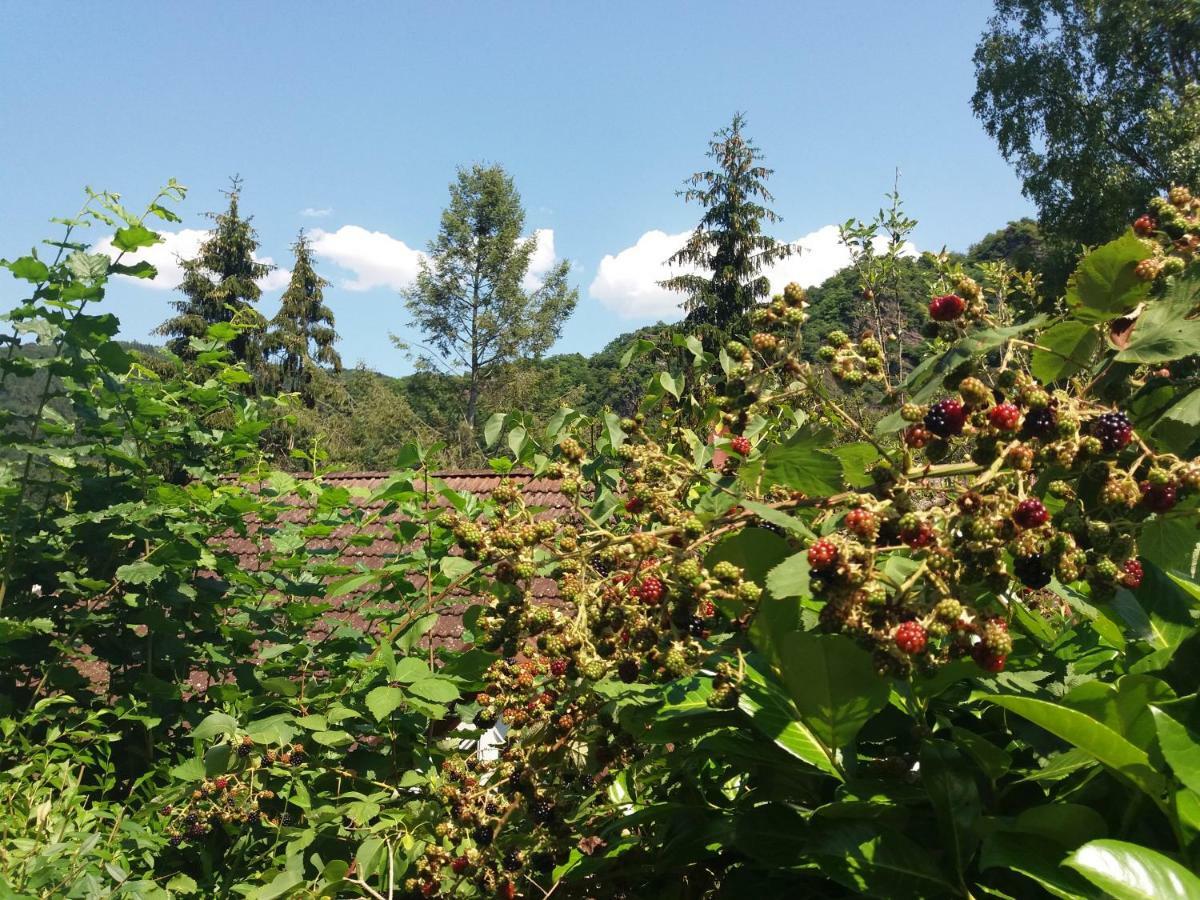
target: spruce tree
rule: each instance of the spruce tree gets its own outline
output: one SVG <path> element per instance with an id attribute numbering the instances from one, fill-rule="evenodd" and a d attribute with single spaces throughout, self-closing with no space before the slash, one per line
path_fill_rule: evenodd
<path id="1" fill-rule="evenodd" d="M 185 360 L 195 358 L 189 342 L 192 337 L 202 338 L 211 324 L 226 322 L 239 326 L 238 334 L 228 345 L 235 359 L 244 363 L 254 375 L 262 373 L 262 332 L 266 322 L 254 305 L 262 294 L 257 282 L 271 271 L 273 267 L 253 259 L 259 243 L 249 217 L 242 217 L 239 210 L 240 179 L 233 178 L 230 191 L 225 192 L 229 202 L 225 212 L 206 214 L 215 223 L 210 235 L 202 244 L 195 259 L 182 261 L 184 277 L 179 289 L 185 297 L 170 304 L 178 313 L 160 325 L 156 332 L 170 337 L 166 344 L 170 350 Z"/>
<path id="2" fill-rule="evenodd" d="M 444 211 L 438 236 L 431 242 L 414 286 L 404 294 L 407 307 L 432 351 L 450 369 L 463 374 L 466 382 L 465 423 L 474 432 L 483 382 L 505 365 L 523 358 L 539 357 L 554 343 L 577 302 L 578 291 L 568 286 L 569 262 L 561 261 L 531 291 L 524 283 L 537 240 L 520 236 L 526 219 L 513 179 L 498 165 L 459 169 L 456 181 L 450 187 L 450 203 Z"/>
<path id="3" fill-rule="evenodd" d="M 341 358 L 334 346 L 338 338 L 334 328 L 334 315 L 323 299 L 323 290 L 330 283 L 317 274 L 313 266 L 311 245 L 302 230 L 292 248 L 295 260 L 289 284 L 282 296 L 280 309 L 271 321 L 264 340 L 264 351 L 271 364 L 268 370 L 274 387 L 280 391 L 299 393 L 306 406 L 313 407 L 318 391 L 319 377 L 326 368 L 339 373 L 342 367 Z"/>
<path id="4" fill-rule="evenodd" d="M 762 152 L 743 135 L 745 116 L 737 112 L 730 125 L 715 133 L 707 155 L 717 163 L 712 169 L 696 172 L 685 183 L 685 188 L 677 193 L 688 202 L 699 202 L 706 211 L 685 245 L 668 260 L 671 265 L 696 267 L 702 272 L 681 274 L 662 281 L 661 286 L 684 294 L 683 306 L 689 326 L 710 326 L 726 331 L 739 329 L 752 306 L 770 293 L 770 284 L 761 270 L 792 254 L 794 248 L 764 233 L 764 224 L 782 221 L 767 205 L 774 199 L 764 184 L 774 171 L 761 165 Z"/>

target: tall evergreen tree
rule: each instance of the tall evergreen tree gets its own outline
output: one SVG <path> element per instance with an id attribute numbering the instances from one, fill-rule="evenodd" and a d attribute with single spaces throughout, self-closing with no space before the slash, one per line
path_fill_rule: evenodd
<path id="1" fill-rule="evenodd" d="M 306 406 L 311 408 L 315 402 L 320 375 L 326 368 L 339 373 L 342 367 L 341 358 L 334 346 L 338 338 L 335 330 L 333 313 L 324 302 L 323 290 L 330 283 L 318 275 L 313 266 L 311 245 L 302 230 L 292 248 L 295 260 L 289 284 L 282 296 L 280 309 L 271 321 L 264 340 L 264 352 L 271 362 L 270 371 L 275 388 L 287 392 L 299 392 Z"/>
<path id="2" fill-rule="evenodd" d="M 761 165 L 763 154 L 743 133 L 745 115 L 736 113 L 730 125 L 716 132 L 709 144 L 708 156 L 716 162 L 715 168 L 694 173 L 678 193 L 688 202 L 699 202 L 706 212 L 685 245 L 668 260 L 671 265 L 699 268 L 700 272 L 680 274 L 660 282 L 663 287 L 683 293 L 688 325 L 710 325 L 726 331 L 739 326 L 752 306 L 770 293 L 769 282 L 761 270 L 792 254 L 795 248 L 763 233 L 764 223 L 776 224 L 781 218 L 765 205 L 775 200 L 764 184 L 774 171 Z"/>
<path id="3" fill-rule="evenodd" d="M 482 385 L 498 368 L 521 358 L 539 357 L 554 343 L 577 302 L 578 291 L 568 286 L 569 263 L 561 260 L 532 290 L 525 282 L 537 239 L 520 237 L 526 219 L 514 182 L 502 167 L 477 165 L 459 169 L 456 181 L 450 187 L 450 203 L 443 213 L 438 236 L 431 242 L 414 286 L 405 293 L 406 304 L 433 353 L 452 369 L 464 374 L 466 382 L 465 422 L 474 433 Z"/>
<path id="4" fill-rule="evenodd" d="M 263 362 L 262 333 L 266 320 L 254 306 L 262 292 L 256 281 L 271 272 L 272 267 L 253 259 L 260 242 L 248 216 L 243 218 L 239 211 L 240 179 L 234 178 L 227 193 L 228 207 L 224 212 L 206 214 L 215 223 L 210 236 L 201 244 L 196 258 L 182 262 L 184 276 L 179 288 L 184 297 L 171 303 L 177 314 L 161 324 L 155 332 L 171 337 L 166 346 L 183 359 L 194 357 L 188 342 L 193 337 L 203 337 L 210 325 L 224 321 L 240 326 L 239 332 L 229 345 L 234 358 L 246 364 L 252 373 L 260 374 Z"/>

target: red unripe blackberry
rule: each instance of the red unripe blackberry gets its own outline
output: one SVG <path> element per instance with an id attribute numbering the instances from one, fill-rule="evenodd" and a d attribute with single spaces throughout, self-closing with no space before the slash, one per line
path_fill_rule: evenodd
<path id="1" fill-rule="evenodd" d="M 846 528 L 860 537 L 873 539 L 878 530 L 878 521 L 874 513 L 862 508 L 856 508 L 847 513 L 844 520 Z"/>
<path id="2" fill-rule="evenodd" d="M 1133 430 L 1129 419 L 1123 412 L 1109 412 L 1101 415 L 1092 423 L 1091 434 L 1099 439 L 1105 451 L 1111 453 L 1116 452 L 1128 445 L 1133 437 Z"/>
<path id="3" fill-rule="evenodd" d="M 450 865 L 452 870 L 455 874 L 461 874 L 469 867 L 469 859 L 465 856 L 459 856 L 452 860 Z"/>
<path id="4" fill-rule="evenodd" d="M 501 885 L 498 892 L 498 896 L 503 900 L 516 900 L 518 895 L 516 886 L 510 879 Z"/>
<path id="5" fill-rule="evenodd" d="M 975 661 L 983 670 L 993 673 L 998 673 L 1004 670 L 1006 663 L 1006 656 L 994 654 L 984 643 L 979 643 L 973 648 L 972 654 Z"/>
<path id="6" fill-rule="evenodd" d="M 960 297 L 954 294 L 947 294 L 935 297 L 929 302 L 929 314 L 932 319 L 939 322 L 949 322 L 959 318 L 965 312 L 966 302 Z"/>
<path id="7" fill-rule="evenodd" d="M 644 578 L 638 590 L 638 595 L 645 603 L 656 604 L 662 599 L 665 590 L 662 581 L 656 577 L 650 577 Z"/>
<path id="8" fill-rule="evenodd" d="M 1136 219 L 1133 224 L 1133 228 L 1136 234 L 1143 237 L 1152 235 L 1158 225 L 1153 217 L 1144 214 Z"/>
<path id="9" fill-rule="evenodd" d="M 553 677 L 559 678 L 565 675 L 568 669 L 568 660 L 560 657 L 552 660 L 550 664 L 550 672 Z"/>
<path id="10" fill-rule="evenodd" d="M 1123 585 L 1132 590 L 1136 590 L 1142 583 L 1144 576 L 1144 569 L 1141 563 L 1136 559 L 1131 558 L 1125 561 L 1123 568 L 1124 573 L 1121 580 Z"/>
<path id="11" fill-rule="evenodd" d="M 904 440 L 906 445 L 915 449 L 920 449 L 926 446 L 931 438 L 930 432 L 922 425 L 918 424 L 914 424 L 905 430 L 904 435 Z"/>
<path id="12" fill-rule="evenodd" d="M 924 424 L 926 429 L 936 435 L 945 438 L 961 434 L 967 418 L 965 409 L 961 401 L 956 398 L 948 398 L 940 401 L 932 406 L 925 417 Z"/>
<path id="13" fill-rule="evenodd" d="M 1003 431 L 1015 431 L 1020 421 L 1021 414 L 1018 407 L 1010 403 L 1002 403 L 991 408 L 987 414 L 989 423 L 994 427 Z"/>
<path id="14" fill-rule="evenodd" d="M 1159 513 L 1168 511 L 1174 507 L 1178 501 L 1178 495 L 1177 486 L 1172 482 L 1161 484 L 1153 484 L 1144 480 L 1140 485 L 1142 496 L 1142 502 L 1151 510 Z"/>
<path id="15" fill-rule="evenodd" d="M 902 541 L 914 549 L 918 549 L 926 546 L 931 542 L 933 535 L 933 530 L 929 523 L 922 521 L 911 523 L 905 522 L 902 518 L 899 530 L 899 536 Z"/>
<path id="16" fill-rule="evenodd" d="M 896 629 L 893 637 L 898 648 L 903 652 L 909 654 L 918 654 L 925 648 L 927 639 L 924 627 L 918 621 L 907 621 L 900 624 Z"/>
<path id="17" fill-rule="evenodd" d="M 1021 528 L 1036 528 L 1046 523 L 1049 519 L 1049 514 L 1043 503 L 1039 499 L 1032 498 L 1021 501 L 1017 506 L 1013 514 L 1013 519 Z"/>
<path id="18" fill-rule="evenodd" d="M 829 540 L 819 539 L 808 549 L 807 559 L 811 568 L 818 571 L 824 570 L 830 567 L 837 561 L 839 553 L 837 546 Z"/>
<path id="19" fill-rule="evenodd" d="M 631 497 L 624 503 L 625 510 L 631 513 L 637 513 L 643 508 L 643 501 L 637 497 Z"/>
<path id="20" fill-rule="evenodd" d="M 731 442 L 732 449 L 737 453 L 743 456 L 748 455 L 751 449 L 751 442 L 747 437 L 740 435 L 733 438 Z"/>

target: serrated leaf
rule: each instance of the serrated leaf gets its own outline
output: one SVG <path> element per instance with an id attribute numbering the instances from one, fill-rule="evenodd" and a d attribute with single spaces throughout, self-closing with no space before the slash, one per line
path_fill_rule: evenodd
<path id="1" fill-rule="evenodd" d="M 1149 706 L 1158 738 L 1159 747 L 1164 757 L 1178 779 L 1192 791 L 1200 793 L 1200 736 L 1183 724 L 1155 706 Z"/>
<path id="2" fill-rule="evenodd" d="M 1040 348 L 1033 352 L 1030 365 L 1032 373 L 1042 384 L 1049 384 L 1067 378 L 1088 366 L 1093 355 L 1100 346 L 1101 340 L 1100 333 L 1095 325 L 1069 319 L 1053 326 L 1041 334 L 1036 341 Z"/>
<path id="3" fill-rule="evenodd" d="M 850 639 L 840 635 L 793 632 L 776 639 L 781 674 L 804 723 L 828 747 L 839 748 L 851 745 L 858 732 L 869 719 L 887 704 L 890 689 L 886 681 L 878 676 L 870 656 Z"/>
<path id="4" fill-rule="evenodd" d="M 206 740 L 219 735 L 231 737 L 235 734 L 237 727 L 237 721 L 230 715 L 220 712 L 212 712 L 196 726 L 191 735 L 194 739 Z"/>
<path id="5" fill-rule="evenodd" d="M 388 686 L 380 686 L 373 689 L 366 695 L 365 702 L 368 709 L 377 721 L 382 721 L 403 704 L 405 695 L 401 689 Z"/>
<path id="6" fill-rule="evenodd" d="M 1192 310 L 1197 299 L 1189 296 L 1167 296 L 1160 300 L 1149 303 L 1137 320 L 1128 343 L 1115 357 L 1117 361 L 1141 364 L 1156 364 L 1174 361 L 1200 352 L 1200 320 L 1186 318 Z"/>
<path id="7" fill-rule="evenodd" d="M 1103 322 L 1131 311 L 1147 296 L 1151 285 L 1133 272 L 1139 262 L 1149 257 L 1152 252 L 1129 230 L 1123 236 L 1093 250 L 1084 256 L 1069 280 L 1066 299 L 1076 318 L 1090 322 Z"/>
<path id="8" fill-rule="evenodd" d="M 435 677 L 430 677 L 413 682 L 409 687 L 409 691 L 416 696 L 435 703 L 447 703 L 459 698 L 459 691 L 455 684 L 447 679 Z"/>
<path id="9" fill-rule="evenodd" d="M 45 263 L 31 256 L 25 256 L 12 261 L 0 261 L 4 266 L 8 268 L 14 277 L 33 283 L 40 283 L 46 281 L 49 277 L 50 272 Z"/>
<path id="10" fill-rule="evenodd" d="M 133 252 L 144 247 L 150 246 L 159 242 L 161 238 L 158 234 L 142 225 L 133 225 L 117 230 L 112 240 L 113 247 L 120 251 L 127 252 Z"/>
<path id="11" fill-rule="evenodd" d="M 840 780 L 841 776 L 833 762 L 830 750 L 799 720 L 782 691 L 753 668 L 748 666 L 738 698 L 739 707 L 750 719 L 755 728 L 792 756 L 815 767 Z"/>
<path id="12" fill-rule="evenodd" d="M 763 452 L 762 467 L 762 483 L 764 487 L 780 484 L 813 497 L 825 497 L 841 490 L 842 466 L 838 459 L 826 452 L 832 441 L 831 431 L 813 429 L 806 425 L 798 430 L 784 442 L 770 446 Z"/>
<path id="13" fill-rule="evenodd" d="M 116 570 L 116 577 L 121 581 L 128 584 L 145 585 L 152 583 L 160 577 L 164 571 L 163 567 L 156 565 L 145 560 L 139 560 L 132 563 L 121 566 Z"/>

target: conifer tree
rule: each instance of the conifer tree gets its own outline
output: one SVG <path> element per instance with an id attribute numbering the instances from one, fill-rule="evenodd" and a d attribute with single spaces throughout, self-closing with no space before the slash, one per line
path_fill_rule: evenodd
<path id="1" fill-rule="evenodd" d="M 264 340 L 264 350 L 271 363 L 269 370 L 274 387 L 281 391 L 299 393 L 307 407 L 311 408 L 315 403 L 320 375 L 326 368 L 339 373 L 342 367 L 341 358 L 334 346 L 338 338 L 334 328 L 334 315 L 324 302 L 323 291 L 329 283 L 315 272 L 310 242 L 302 230 L 292 248 L 295 260 L 289 284 L 282 296 L 280 309 L 271 321 Z"/>
<path id="2" fill-rule="evenodd" d="M 764 223 L 776 224 L 781 218 L 765 205 L 774 199 L 764 184 L 774 171 L 761 165 L 763 154 L 743 133 L 745 115 L 736 113 L 730 125 L 716 132 L 709 145 L 708 156 L 715 161 L 715 168 L 694 173 L 678 193 L 688 202 L 699 202 L 706 212 L 685 245 L 669 259 L 670 265 L 696 267 L 699 273 L 684 273 L 662 281 L 662 286 L 684 294 L 683 306 L 690 326 L 712 326 L 725 331 L 738 327 L 752 306 L 770 293 L 769 281 L 762 273 L 763 269 L 795 252 L 792 246 L 763 233 Z"/>
<path id="3" fill-rule="evenodd" d="M 467 392 L 464 420 L 474 432 L 483 382 L 503 366 L 520 359 L 540 356 L 554 343 L 577 302 L 578 291 L 568 286 L 569 262 L 561 261 L 539 279 L 541 284 L 531 289 L 525 280 L 537 239 L 520 237 L 526 219 L 513 179 L 499 166 L 476 165 L 461 169 L 450 189 L 450 203 L 443 213 L 438 236 L 431 242 L 414 287 L 405 293 L 406 305 L 435 355 L 466 378 Z"/>
<path id="4" fill-rule="evenodd" d="M 260 375 L 262 370 L 262 332 L 266 322 L 254 305 L 262 293 L 257 281 L 273 270 L 271 266 L 255 260 L 254 255 L 260 244 L 249 217 L 243 217 L 239 211 L 240 179 L 234 177 L 226 194 L 229 204 L 224 212 L 206 214 L 215 223 L 209 237 L 201 244 L 196 258 L 183 261 L 184 278 L 179 288 L 184 298 L 170 302 L 177 314 L 158 326 L 157 333 L 171 337 L 166 346 L 175 354 L 186 360 L 195 357 L 189 342 L 192 337 L 203 337 L 211 324 L 226 322 L 239 326 L 239 332 L 229 346 L 235 359 L 244 363 L 253 374 Z"/>

